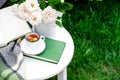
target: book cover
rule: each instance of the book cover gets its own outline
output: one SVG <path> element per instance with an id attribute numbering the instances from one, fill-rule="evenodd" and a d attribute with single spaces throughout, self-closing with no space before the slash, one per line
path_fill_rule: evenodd
<path id="1" fill-rule="evenodd" d="M 46 44 L 46 48 L 42 53 L 35 55 L 31 55 L 25 54 L 25 56 L 26 56 L 37 59 L 43 60 L 49 62 L 58 64 L 56 63 L 58 63 L 63 52 L 66 45 L 66 43 L 61 41 L 55 40 L 50 38 L 46 38 L 45 42 Z"/>
<path id="2" fill-rule="evenodd" d="M 0 39 L 1 37 L 0 42 L 0 47 L 7 45 L 7 43 L 9 43 L 11 41 L 23 36 L 29 32 L 31 32 L 31 30 L 29 26 L 26 22 L 26 21 L 23 20 L 15 16 L 13 12 L 12 13 L 13 6 L 9 6 L 11 7 L 5 7 L 7 8 L 0 9 Z"/>

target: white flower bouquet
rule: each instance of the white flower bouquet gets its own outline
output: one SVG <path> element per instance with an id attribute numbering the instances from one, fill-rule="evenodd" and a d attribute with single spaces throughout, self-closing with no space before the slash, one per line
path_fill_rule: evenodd
<path id="1" fill-rule="evenodd" d="M 60 19 L 59 12 L 63 11 L 62 12 L 65 10 L 59 8 L 54 7 L 56 6 L 61 4 L 59 3 L 64 3 L 59 1 L 61 0 L 47 0 L 49 1 L 43 0 L 27 0 L 19 4 L 14 4 L 13 10 L 16 16 L 30 23 L 32 26 L 37 25 L 41 23 L 45 23 L 45 24 L 49 23 L 56 22 L 56 23 L 58 26 L 62 26 L 61 22 L 60 21 L 61 17 Z M 72 8 L 72 5 L 67 3 L 68 5 L 66 6 L 70 7 L 71 6 Z M 66 5 L 66 3 L 65 3 L 61 5 Z M 54 3 L 52 2 L 55 1 Z M 55 8 L 56 8 L 56 9 L 54 9 Z M 57 10 L 56 10 L 57 9 L 59 9 Z"/>

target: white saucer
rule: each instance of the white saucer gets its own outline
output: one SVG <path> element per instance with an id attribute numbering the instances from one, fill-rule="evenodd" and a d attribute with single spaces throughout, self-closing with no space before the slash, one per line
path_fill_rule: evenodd
<path id="1" fill-rule="evenodd" d="M 43 39 L 36 47 L 35 46 L 33 50 L 33 47 L 31 50 L 25 43 L 25 41 L 27 40 L 23 39 L 20 44 L 21 49 L 25 55 L 26 54 L 34 55 L 42 53 L 45 49 L 46 47 L 45 41 Z"/>

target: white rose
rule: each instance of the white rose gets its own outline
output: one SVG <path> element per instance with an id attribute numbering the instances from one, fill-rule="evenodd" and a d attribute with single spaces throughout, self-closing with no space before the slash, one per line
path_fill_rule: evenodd
<path id="1" fill-rule="evenodd" d="M 16 13 L 17 13 L 18 9 L 18 4 L 14 4 L 12 8 L 12 11 Z"/>
<path id="2" fill-rule="evenodd" d="M 50 23 L 55 21 L 57 17 L 57 11 L 50 6 L 49 6 L 43 10 L 42 15 L 42 19 L 44 23 Z"/>
<path id="3" fill-rule="evenodd" d="M 33 25 L 39 25 L 37 24 L 41 23 L 42 18 L 41 11 L 37 11 L 33 12 L 30 16 L 28 21 Z"/>
<path id="4" fill-rule="evenodd" d="M 26 7 L 26 3 L 24 2 L 25 3 L 21 3 L 18 7 L 18 14 L 17 12 L 18 16 L 19 17 L 23 19 L 26 20 L 28 19 L 30 14 L 31 14 L 27 8 Z"/>
<path id="5" fill-rule="evenodd" d="M 26 7 L 30 12 L 34 11 L 39 8 L 39 4 L 37 0 L 26 0 Z"/>

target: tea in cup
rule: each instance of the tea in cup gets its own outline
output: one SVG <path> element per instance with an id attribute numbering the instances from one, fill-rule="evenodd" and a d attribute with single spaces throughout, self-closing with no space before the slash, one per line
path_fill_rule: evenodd
<path id="1" fill-rule="evenodd" d="M 25 39 L 25 43 L 27 48 L 30 49 L 35 49 L 39 46 L 43 46 L 41 45 L 40 45 L 45 39 L 45 37 L 44 36 L 40 36 L 40 35 L 34 32 L 32 32 L 27 34 L 26 33 Z"/>
<path id="2" fill-rule="evenodd" d="M 29 42 L 33 43 L 38 41 L 40 38 L 40 36 L 36 33 L 28 33 L 25 37 L 25 39 Z"/>

